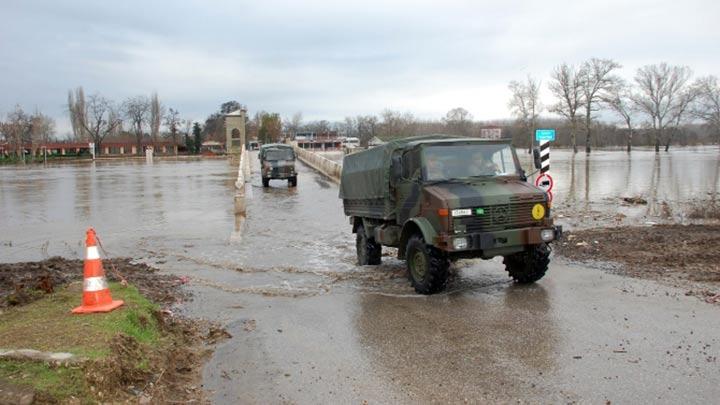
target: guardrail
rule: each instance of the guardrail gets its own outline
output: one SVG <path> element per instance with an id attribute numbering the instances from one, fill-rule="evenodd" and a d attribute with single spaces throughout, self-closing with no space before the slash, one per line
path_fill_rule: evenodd
<path id="1" fill-rule="evenodd" d="M 241 149 L 239 165 L 238 166 L 238 175 L 235 184 L 236 189 L 235 200 L 235 213 L 244 215 L 246 213 L 245 192 L 245 183 L 250 180 L 251 173 L 251 169 L 248 151 L 247 151 L 244 146 Z"/>
<path id="2" fill-rule="evenodd" d="M 340 178 L 342 169 L 342 165 L 310 151 L 298 147 L 297 144 L 293 143 L 293 147 L 299 159 L 305 163 L 326 176 L 336 183 L 340 183 Z"/>

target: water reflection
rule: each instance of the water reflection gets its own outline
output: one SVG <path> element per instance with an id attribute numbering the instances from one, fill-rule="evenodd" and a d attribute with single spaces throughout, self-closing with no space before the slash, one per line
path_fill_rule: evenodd
<path id="1" fill-rule="evenodd" d="M 551 150 L 551 172 L 555 186 L 553 190 L 554 203 L 577 206 L 578 202 L 583 203 L 583 207 L 604 201 L 617 201 L 620 197 L 633 196 L 641 196 L 656 203 L 664 201 L 672 204 L 707 199 L 717 192 L 720 182 L 720 175 L 718 169 L 720 158 L 716 147 L 700 147 L 696 148 L 678 148 L 667 153 L 656 154 L 653 150 L 636 149 L 629 153 L 621 151 L 598 151 L 589 156 L 585 154 L 573 154 L 571 150 Z M 524 167 L 529 168 L 532 163 L 524 153 L 520 157 Z M 649 207 L 654 212 L 658 212 L 657 204 Z"/>

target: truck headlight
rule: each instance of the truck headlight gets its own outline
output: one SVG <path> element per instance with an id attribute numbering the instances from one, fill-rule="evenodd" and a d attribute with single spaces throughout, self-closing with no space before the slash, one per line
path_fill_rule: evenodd
<path id="1" fill-rule="evenodd" d="M 542 229 L 540 235 L 541 239 L 545 242 L 549 242 L 553 240 L 554 239 L 554 235 L 555 233 L 553 229 Z"/>
<path id="2" fill-rule="evenodd" d="M 453 217 L 463 216 L 467 216 L 471 215 L 472 211 L 471 209 L 453 209 L 451 213 Z"/>
<path id="3" fill-rule="evenodd" d="M 463 237 L 459 237 L 461 238 L 454 238 L 453 241 L 453 249 L 456 250 L 460 250 L 465 249 L 468 247 L 468 243 L 467 238 Z"/>

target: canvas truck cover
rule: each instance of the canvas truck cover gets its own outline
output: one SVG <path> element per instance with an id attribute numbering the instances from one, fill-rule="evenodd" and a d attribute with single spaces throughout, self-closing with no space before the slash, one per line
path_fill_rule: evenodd
<path id="1" fill-rule="evenodd" d="M 268 151 L 273 149 L 278 150 L 289 150 L 293 151 L 293 157 L 294 155 L 293 147 L 285 144 L 267 144 L 260 147 L 259 155 L 260 159 L 265 159 L 266 156 Z"/>
<path id="2" fill-rule="evenodd" d="M 390 151 L 386 152 L 387 148 L 383 146 L 370 149 L 345 156 L 343 160 L 343 166 L 341 175 L 340 192 L 339 196 L 343 199 L 372 199 L 385 198 L 389 192 Z"/>
<path id="3" fill-rule="evenodd" d="M 445 135 L 427 135 L 391 141 L 383 145 L 345 156 L 343 160 L 339 197 L 344 200 L 345 215 L 356 215 L 387 218 L 392 217 L 395 211 L 394 203 L 391 199 L 390 190 L 391 157 L 396 150 L 410 148 L 422 142 L 436 140 L 452 138 Z"/>

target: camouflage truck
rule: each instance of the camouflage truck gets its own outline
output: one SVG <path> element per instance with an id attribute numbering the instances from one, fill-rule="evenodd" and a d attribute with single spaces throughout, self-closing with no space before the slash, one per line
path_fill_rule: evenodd
<path id="1" fill-rule="evenodd" d="M 461 258 L 490 258 L 503 255 L 505 268 L 517 283 L 532 283 L 542 278 L 548 269 L 550 252 L 549 243 L 561 236 L 562 228 L 553 225 L 547 194 L 529 183 L 509 140 L 485 140 L 435 135 L 398 140 L 344 157 L 339 195 L 356 237 L 357 260 L 360 265 L 380 265 L 382 245 L 398 248 L 398 259 L 405 259 L 411 284 L 419 294 L 431 294 L 444 290 L 448 279 L 450 261 Z"/>
<path id="2" fill-rule="evenodd" d="M 267 144 L 260 147 L 258 155 L 261 165 L 261 174 L 263 187 L 269 187 L 269 181 L 272 179 L 287 179 L 290 187 L 297 187 L 297 173 L 295 169 L 295 162 L 296 156 L 292 146 L 284 144 Z"/>

